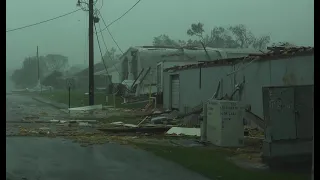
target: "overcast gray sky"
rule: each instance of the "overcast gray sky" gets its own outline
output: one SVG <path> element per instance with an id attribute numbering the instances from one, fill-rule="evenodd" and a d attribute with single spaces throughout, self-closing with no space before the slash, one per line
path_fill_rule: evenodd
<path id="1" fill-rule="evenodd" d="M 148 45 L 152 44 L 153 37 L 163 34 L 167 34 L 174 39 L 188 39 L 186 32 L 192 22 L 203 22 L 207 31 L 215 26 L 225 26 L 239 24 L 245 24 L 255 35 L 262 35 L 266 34 L 271 35 L 272 42 L 287 41 L 300 45 L 308 45 L 313 46 L 314 40 L 314 8 L 313 0 L 142 0 L 137 6 L 124 17 L 112 25 L 110 29 L 121 48 L 125 51 L 130 46 Z M 39 25 L 24 29 L 12 32 L 6 34 L 6 56 L 7 68 L 12 68 L 21 67 L 21 63 L 25 57 L 36 55 L 36 46 L 39 46 L 40 55 L 45 55 L 49 53 L 57 53 L 69 57 L 70 63 L 87 64 L 88 49 L 87 36 L 88 19 L 87 12 L 79 11 L 71 15 Z M 7 30 L 49 19 L 66 13 L 75 10 L 77 0 L 6 0 L 6 28 Z M 103 16 L 107 23 L 112 21 L 117 18 L 133 5 L 138 0 L 104 0 L 104 5 L 101 10 Z M 106 30 L 104 34 L 109 47 L 116 47 Z M 95 62 L 99 62 L 101 58 L 97 44 L 95 44 Z M 98 6 L 102 0 L 98 0 Z"/>

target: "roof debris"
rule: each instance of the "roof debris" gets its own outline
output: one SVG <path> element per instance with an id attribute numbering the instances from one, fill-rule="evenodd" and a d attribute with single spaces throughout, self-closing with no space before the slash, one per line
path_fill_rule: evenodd
<path id="1" fill-rule="evenodd" d="M 184 66 L 176 66 L 165 69 L 164 71 L 177 71 L 196 68 L 205 67 L 222 66 L 235 64 L 239 62 L 257 60 L 263 60 L 278 59 L 290 56 L 294 56 L 309 55 L 314 53 L 314 47 L 303 47 L 273 46 L 275 47 L 270 47 L 266 48 L 270 51 L 262 54 L 249 54 L 248 56 L 239 58 L 231 58 L 223 59 L 212 61 L 202 61 L 201 63 L 182 65 Z"/>

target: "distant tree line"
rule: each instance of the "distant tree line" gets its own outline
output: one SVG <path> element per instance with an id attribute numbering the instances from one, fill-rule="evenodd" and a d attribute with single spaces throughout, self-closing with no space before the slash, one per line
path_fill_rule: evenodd
<path id="1" fill-rule="evenodd" d="M 209 33 L 205 33 L 204 28 L 204 24 L 200 23 L 193 23 L 189 29 L 185 32 L 191 37 L 197 37 L 196 39 L 182 40 L 175 40 L 171 39 L 168 35 L 164 34 L 154 37 L 153 41 L 153 45 L 158 46 L 174 46 L 178 47 L 187 46 L 205 47 L 218 48 L 245 48 L 264 49 L 270 44 L 271 38 L 269 35 L 257 36 L 252 33 L 245 25 L 241 24 L 236 25 L 227 27 L 214 27 Z M 288 42 L 284 44 L 289 44 Z"/>
<path id="2" fill-rule="evenodd" d="M 50 84 L 52 84 L 52 74 L 56 77 L 53 79 L 55 79 L 60 76 L 62 76 L 65 71 L 69 68 L 68 59 L 67 57 L 61 55 L 53 54 L 47 54 L 49 55 L 39 57 L 39 75 L 43 85 Z M 12 81 L 14 82 L 17 87 L 21 88 L 34 87 L 38 82 L 38 61 L 37 57 L 27 57 L 29 58 L 25 58 L 20 69 L 16 69 L 13 73 L 11 77 Z M 51 79 L 46 79 L 47 77 L 51 77 Z"/>

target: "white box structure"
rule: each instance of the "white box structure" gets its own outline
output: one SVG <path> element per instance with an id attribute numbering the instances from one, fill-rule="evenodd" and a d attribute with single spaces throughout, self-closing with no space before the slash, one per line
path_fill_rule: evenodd
<path id="1" fill-rule="evenodd" d="M 244 106 L 240 103 L 236 101 L 214 100 L 209 100 L 207 106 L 207 140 L 211 142 L 212 144 L 223 147 L 240 147 L 244 145 L 244 126 L 243 122 L 244 116 Z"/>

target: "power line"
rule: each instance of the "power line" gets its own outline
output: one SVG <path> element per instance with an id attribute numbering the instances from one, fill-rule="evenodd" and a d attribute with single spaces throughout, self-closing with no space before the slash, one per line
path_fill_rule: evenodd
<path id="1" fill-rule="evenodd" d="M 77 10 L 61 15 L 47 20 L 41 21 L 40 22 L 28 25 L 17 28 L 12 29 L 10 30 L 6 30 L 6 34 L 8 32 L 12 32 L 18 30 L 30 27 L 41 24 L 47 22 L 63 17 L 74 13 L 82 9 L 77 9 Z"/>
<path id="2" fill-rule="evenodd" d="M 111 56 L 108 51 L 108 47 L 107 47 L 102 31 L 101 33 L 102 39 L 106 50 L 107 52 L 107 54 L 112 61 L 114 61 L 114 60 Z M 115 68 L 119 75 L 120 77 L 121 75 L 119 71 L 115 65 L 113 63 L 114 68 Z M 99 24 L 98 22 L 99 28 L 100 31 L 101 29 L 100 22 Z M 97 36 L 97 31 L 96 34 Z"/>
<path id="3" fill-rule="evenodd" d="M 110 76 L 109 75 L 106 64 L 105 63 L 103 54 L 101 48 L 98 34 L 97 33 L 98 33 L 96 29 L 96 25 L 94 23 L 95 32 L 96 32 L 96 36 L 98 44 L 99 49 L 102 59 L 104 66 L 106 70 L 107 75 L 110 81 L 111 83 L 112 81 L 112 80 Z M 126 87 L 125 88 L 127 92 L 129 92 L 131 91 Z M 110 59 L 112 59 L 109 53 L 107 52 L 108 55 Z M 120 72 L 116 69 L 119 74 L 120 76 Z M 113 64 L 113 65 L 115 68 L 117 67 Z"/>
<path id="4" fill-rule="evenodd" d="M 104 66 L 108 77 L 110 82 L 112 82 L 112 80 L 109 75 L 106 64 L 105 63 L 103 54 L 101 48 L 99 39 L 96 28 L 96 27 L 95 23 L 94 26 L 96 34 L 97 41 L 98 45 L 102 60 Z"/>
<path id="5" fill-rule="evenodd" d="M 103 31 L 105 30 L 114 23 L 119 20 L 123 17 L 135 7 L 141 0 L 138 0 L 136 3 L 123 14 L 119 17 L 107 25 L 106 26 L 105 28 L 100 31 Z"/>
<path id="6" fill-rule="evenodd" d="M 107 30 L 113 41 L 116 45 L 121 53 L 124 54 L 124 53 L 114 38 L 109 29 L 108 26 L 107 26 L 105 21 L 100 12 L 99 10 L 98 12 L 103 22 L 106 27 Z M 102 35 L 102 30 L 100 32 Z"/>

